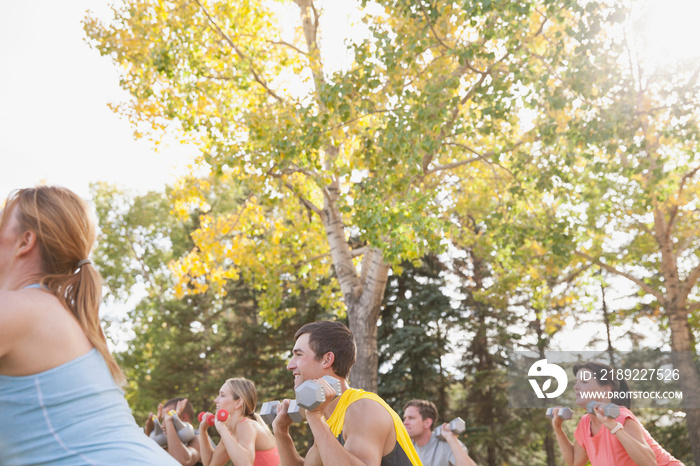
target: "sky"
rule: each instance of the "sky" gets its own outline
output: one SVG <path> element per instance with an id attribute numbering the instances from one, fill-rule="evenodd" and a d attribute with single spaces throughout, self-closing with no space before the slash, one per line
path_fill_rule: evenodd
<path id="1" fill-rule="evenodd" d="M 144 193 L 150 190 L 161 190 L 179 174 L 185 173 L 187 165 L 197 154 L 197 148 L 172 142 L 155 153 L 152 142 L 134 139 L 131 125 L 108 108 L 108 103 L 124 102 L 129 96 L 119 87 L 119 78 L 116 66 L 87 45 L 81 22 L 89 8 L 101 18 L 108 18 L 110 13 L 107 0 L 24 0 L 20 1 L 0 0 L 0 206 L 12 190 L 41 184 L 58 185 L 69 188 L 84 198 L 89 198 L 89 183 L 105 181 L 136 193 Z M 128 303 L 105 303 L 100 312 L 103 321 L 120 321 L 140 297 L 137 291 Z M 130 336 L 128 324 L 109 327 L 114 349 L 122 349 Z"/>
<path id="2" fill-rule="evenodd" d="M 110 13 L 107 1 L 99 0 L 30 0 L 22 1 L 0 0 L 0 182 L 0 204 L 13 189 L 43 184 L 60 185 L 71 189 L 83 197 L 88 197 L 90 182 L 105 181 L 139 193 L 161 189 L 179 173 L 184 173 L 187 165 L 197 154 L 197 149 L 173 142 L 155 153 L 152 142 L 134 139 L 130 123 L 108 109 L 108 103 L 124 102 L 128 95 L 119 88 L 117 67 L 107 58 L 102 57 L 85 42 L 81 21 L 89 8 L 104 19 Z"/>

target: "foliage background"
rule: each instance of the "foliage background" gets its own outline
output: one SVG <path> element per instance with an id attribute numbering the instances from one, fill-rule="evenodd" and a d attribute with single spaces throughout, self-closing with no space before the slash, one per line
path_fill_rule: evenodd
<path id="1" fill-rule="evenodd" d="M 261 400 L 286 396 L 289 384 L 284 367 L 295 328 L 318 318 L 342 319 L 355 331 L 361 356 L 350 380 L 382 394 L 399 412 L 410 398 L 434 399 L 445 421 L 459 414 L 471 425 L 466 439 L 473 457 L 481 464 L 556 464 L 556 446 L 542 413 L 506 409 L 506 351 L 526 348 L 542 354 L 585 320 L 599 322 L 605 344 L 696 352 L 700 245 L 697 235 L 700 68 L 695 61 L 662 68 L 645 65 L 631 25 L 642 1 L 418 2 L 390 1 L 362 2 L 364 33 L 346 47 L 353 60 L 344 67 L 328 68 L 317 2 L 152 2 L 143 0 L 120 3 L 110 23 L 87 17 L 85 27 L 92 45 L 114 61 L 132 98 L 116 107 L 140 134 L 157 139 L 172 130 L 201 147 L 198 169 L 165 192 L 133 197 L 104 184 L 92 187 L 103 236 L 96 254 L 111 300 L 122 300 L 138 288 L 146 295 L 127 316 L 133 336 L 119 356 L 130 378 L 129 399 L 139 419 L 168 397 L 185 394 L 203 411 L 227 376 L 244 375 L 257 381 Z M 670 452 L 685 461 L 700 460 L 700 410 L 686 410 L 685 415 L 651 411 L 638 414 Z M 286 33 L 275 20 L 274 7 L 282 5 L 298 13 L 296 28 Z M 681 361 L 690 388 L 699 379 L 698 361 Z M 651 324 L 661 337 L 654 344 L 640 337 L 641 326 Z M 309 441 L 302 427 L 300 450 Z M 610 294 L 622 299 L 610 308 Z"/>

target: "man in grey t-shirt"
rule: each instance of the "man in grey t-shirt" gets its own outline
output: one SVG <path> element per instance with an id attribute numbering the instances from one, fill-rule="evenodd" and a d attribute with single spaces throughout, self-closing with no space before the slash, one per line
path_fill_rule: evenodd
<path id="1" fill-rule="evenodd" d="M 420 458 L 424 466 L 476 466 L 475 462 L 469 457 L 467 448 L 450 429 L 449 424 L 442 424 L 442 434 L 444 441 L 437 438 L 432 432 L 438 413 L 434 403 L 426 400 L 411 400 L 404 407 L 404 424 Z"/>

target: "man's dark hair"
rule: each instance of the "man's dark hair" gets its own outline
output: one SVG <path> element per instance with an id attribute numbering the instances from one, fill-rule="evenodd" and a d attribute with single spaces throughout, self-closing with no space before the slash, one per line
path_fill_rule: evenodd
<path id="1" fill-rule="evenodd" d="M 434 403 L 427 400 L 414 399 L 405 404 L 404 409 L 404 413 L 408 407 L 414 407 L 418 408 L 419 414 L 423 420 L 428 419 L 432 419 L 431 430 L 435 427 L 437 421 L 438 413 L 437 409 Z"/>
<path id="2" fill-rule="evenodd" d="M 304 333 L 309 333 L 309 347 L 314 351 L 316 360 L 321 360 L 326 353 L 331 352 L 334 354 L 334 361 L 332 367 L 336 375 L 343 378 L 347 378 L 353 365 L 355 364 L 357 351 L 354 336 L 346 326 L 340 322 L 330 321 L 316 321 L 303 326 L 295 333 L 295 341 Z"/>
<path id="3" fill-rule="evenodd" d="M 192 404 L 188 399 L 182 414 L 182 420 L 186 422 L 193 422 L 194 418 L 195 418 L 194 413 L 194 409 Z M 176 408 L 178 402 L 187 399 L 183 397 L 177 397 L 169 400 L 163 405 L 164 410 L 167 407 L 172 406 L 172 410 Z M 184 417 L 187 416 L 187 418 Z"/>

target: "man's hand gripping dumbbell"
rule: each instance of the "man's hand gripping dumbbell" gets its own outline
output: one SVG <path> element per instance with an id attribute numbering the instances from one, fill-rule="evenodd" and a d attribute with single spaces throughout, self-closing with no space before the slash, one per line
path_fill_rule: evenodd
<path id="1" fill-rule="evenodd" d="M 434 433 L 435 437 L 442 441 L 447 441 L 443 433 L 443 426 L 447 425 L 447 430 L 449 430 L 453 435 L 457 436 L 462 433 L 466 430 L 466 423 L 462 418 L 458 417 L 454 419 L 448 424 L 445 424 L 439 426 L 435 428 Z"/>
<path id="2" fill-rule="evenodd" d="M 289 401 L 286 411 L 292 422 L 301 422 L 304 417 L 304 410 L 313 410 L 326 400 L 326 391 L 321 383 L 314 380 L 307 380 L 297 387 L 295 391 L 296 399 Z M 267 424 L 271 425 L 279 412 L 284 412 L 284 404 L 276 400 L 263 403 L 260 414 L 263 419 Z M 341 395 L 341 387 L 339 379 L 329 376 L 325 376 L 321 378 L 326 381 L 330 386 L 335 398 Z"/>

